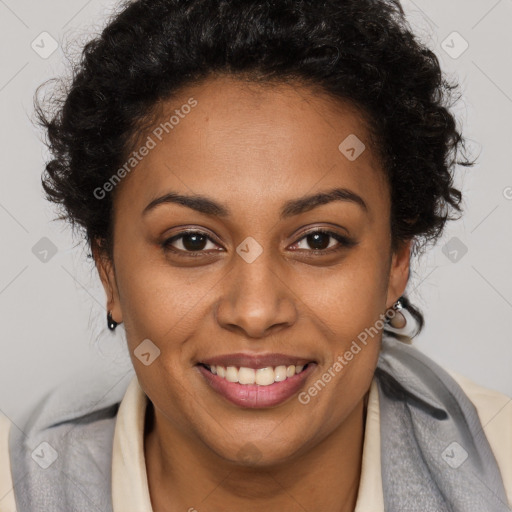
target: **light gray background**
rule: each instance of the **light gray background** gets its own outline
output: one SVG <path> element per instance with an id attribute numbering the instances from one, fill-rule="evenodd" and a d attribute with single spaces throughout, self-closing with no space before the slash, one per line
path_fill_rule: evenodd
<path id="1" fill-rule="evenodd" d="M 123 376 L 131 369 L 121 325 L 114 336 L 106 329 L 104 294 L 94 269 L 64 223 L 52 222 L 56 212 L 43 199 L 40 177 L 46 156 L 40 133 L 31 124 L 33 94 L 40 83 L 67 70 L 61 48 L 71 43 L 76 48 L 99 31 L 116 3 L 99 0 L 48 0 L 43 2 L 23 0 L 0 0 L 0 103 L 1 107 L 0 268 L 0 317 L 1 321 L 0 410 L 15 422 L 53 386 L 79 372 L 109 372 L 114 376 Z M 478 165 L 469 170 L 457 169 L 464 195 L 466 213 L 462 220 L 450 225 L 443 240 L 416 264 L 409 288 L 413 300 L 423 309 L 427 325 L 415 344 L 444 367 L 461 373 L 480 384 L 512 395 L 512 228 L 512 185 L 511 156 L 512 77 L 510 51 L 512 44 L 512 0 L 407 0 L 403 4 L 418 35 L 434 49 L 447 73 L 461 82 L 463 97 L 455 110 L 475 155 L 480 155 Z M 59 249 L 44 263 L 31 250 L 45 236 Z M 49 58 L 44 58 L 30 46 L 39 44 L 39 52 L 50 49 L 50 39 L 40 33 L 48 32 L 60 45 Z M 458 57 L 466 40 L 469 48 Z"/>

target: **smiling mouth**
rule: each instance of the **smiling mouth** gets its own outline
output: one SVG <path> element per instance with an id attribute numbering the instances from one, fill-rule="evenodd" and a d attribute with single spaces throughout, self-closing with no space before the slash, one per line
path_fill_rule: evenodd
<path id="1" fill-rule="evenodd" d="M 243 385 L 248 385 L 269 386 L 275 383 L 283 382 L 305 371 L 313 363 L 308 363 L 304 365 L 288 365 L 268 366 L 260 368 L 253 368 L 232 366 L 210 365 L 198 363 L 212 374 L 231 383 L 237 383 Z"/>

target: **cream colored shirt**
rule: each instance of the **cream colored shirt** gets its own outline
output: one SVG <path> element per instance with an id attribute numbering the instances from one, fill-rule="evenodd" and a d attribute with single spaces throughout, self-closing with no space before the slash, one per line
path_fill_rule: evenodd
<path id="1" fill-rule="evenodd" d="M 117 415 L 114 436 L 112 468 L 112 495 L 114 512 L 153 512 L 149 493 L 143 446 L 144 422 L 147 398 L 140 387 L 136 376 L 134 376 L 127 389 Z M 480 386 L 468 379 L 453 372 L 448 372 L 458 383 L 476 407 L 481 422 L 502 474 L 509 503 L 512 507 L 512 399 L 501 393 Z M 379 407 L 377 385 L 374 377 L 371 385 L 368 403 L 359 491 L 355 512 L 384 512 L 383 494 L 381 475 Z M 0 512 L 16 512 L 7 448 L 8 434 L 12 424 L 6 417 L 0 415 Z"/>

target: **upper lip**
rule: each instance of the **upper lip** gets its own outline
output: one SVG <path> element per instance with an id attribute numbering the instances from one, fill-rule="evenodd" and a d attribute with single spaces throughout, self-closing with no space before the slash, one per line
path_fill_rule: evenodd
<path id="1" fill-rule="evenodd" d="M 255 369 L 273 366 L 304 365 L 314 362 L 311 358 L 307 358 L 277 353 L 259 354 L 236 353 L 215 356 L 200 361 L 200 364 L 204 364 L 210 366 L 221 366 L 226 367 L 230 366 L 239 367 L 245 367 Z"/>

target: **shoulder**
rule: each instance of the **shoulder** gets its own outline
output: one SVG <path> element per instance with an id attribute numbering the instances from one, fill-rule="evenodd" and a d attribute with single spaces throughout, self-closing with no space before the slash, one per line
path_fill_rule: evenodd
<path id="1" fill-rule="evenodd" d="M 459 385 L 475 407 L 484 431 L 494 454 L 499 468 L 502 474 L 508 501 L 512 505 L 512 398 L 500 392 L 481 386 L 470 379 L 454 371 L 446 370 Z"/>
<path id="2" fill-rule="evenodd" d="M 91 495 L 97 494 L 97 505 L 108 503 L 107 486 L 114 425 L 119 406 L 134 372 L 129 372 L 122 375 L 84 376 L 63 383 L 46 394 L 34 408 L 26 413 L 24 419 L 15 423 L 4 415 L 0 415 L 0 512 L 15 512 L 19 510 L 31 510 L 32 500 L 42 500 L 49 510 L 65 497 L 80 503 L 82 491 L 77 487 L 65 489 L 60 475 L 63 470 L 72 477 L 70 481 L 81 481 L 80 472 L 88 471 L 91 476 L 86 483 L 91 485 Z M 44 489 L 52 488 L 51 496 L 45 493 Z"/>

